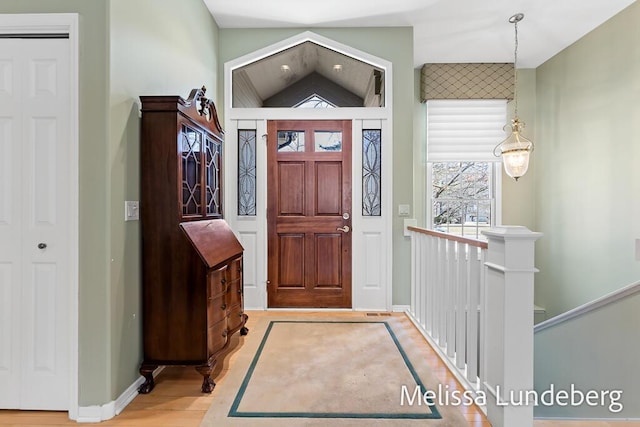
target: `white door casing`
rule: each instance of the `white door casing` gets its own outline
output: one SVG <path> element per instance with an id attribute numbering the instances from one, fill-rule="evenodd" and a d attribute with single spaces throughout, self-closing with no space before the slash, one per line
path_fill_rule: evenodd
<path id="1" fill-rule="evenodd" d="M 77 14 L 54 14 L 50 15 L 0 15 L 0 34 L 67 34 L 63 38 L 9 38 L 0 40 L 0 341 L 0 408 L 66 410 L 73 416 L 77 410 L 77 231 L 78 227 L 77 152 Z"/>
<path id="2" fill-rule="evenodd" d="M 266 162 L 266 120 L 353 120 L 352 193 L 353 200 L 352 209 L 353 250 L 352 281 L 353 299 L 352 304 L 353 310 L 391 310 L 392 306 L 392 243 L 392 98 L 392 66 L 389 62 L 310 32 L 307 32 L 226 63 L 225 70 L 225 218 L 237 234 L 245 249 L 245 275 L 244 292 L 246 309 L 266 309 L 267 249 L 266 193 L 268 188 Z M 378 108 L 291 109 L 287 108 L 231 108 L 232 73 L 234 69 L 306 41 L 310 41 L 376 66 L 385 71 L 385 92 L 388 106 Z M 382 129 L 382 215 L 378 217 L 362 217 L 362 129 Z M 238 129 L 255 129 L 257 134 L 256 149 L 256 217 L 237 216 L 238 148 Z"/>

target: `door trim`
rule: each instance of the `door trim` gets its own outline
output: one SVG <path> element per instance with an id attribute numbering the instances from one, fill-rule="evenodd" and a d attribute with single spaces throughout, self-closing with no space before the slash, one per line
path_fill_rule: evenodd
<path id="1" fill-rule="evenodd" d="M 224 153 L 225 165 L 225 181 L 229 187 L 224 196 L 227 209 L 225 217 L 241 240 L 246 235 L 254 243 L 256 260 L 250 290 L 245 279 L 245 297 L 248 290 L 255 295 L 255 300 L 261 300 L 261 306 L 250 306 L 254 309 L 266 309 L 266 283 L 267 277 L 266 200 L 264 196 L 266 189 L 266 146 L 264 138 L 267 120 L 349 120 L 358 121 L 378 120 L 382 123 L 383 151 L 382 216 L 377 219 L 382 222 L 387 247 L 393 244 L 393 64 L 389 61 L 312 32 L 305 31 L 224 63 L 224 111 L 226 136 Z M 376 66 L 385 70 L 385 106 L 378 108 L 353 107 L 324 109 L 264 108 L 232 108 L 232 86 L 233 70 L 301 43 L 309 41 Z M 256 145 L 258 186 L 257 193 L 256 217 L 238 217 L 236 209 L 237 203 L 237 129 L 257 129 Z M 356 261 L 357 251 L 362 245 L 361 239 L 354 233 L 352 250 L 352 310 L 381 310 L 381 306 L 369 307 L 361 302 L 356 293 L 357 280 L 363 284 L 363 263 Z M 383 255 L 384 273 L 381 278 L 384 296 L 384 309 L 392 311 L 393 273 L 393 251 L 386 251 Z M 357 179 L 361 165 L 352 164 L 354 198 Z M 353 215 L 353 229 L 359 229 L 368 221 Z M 359 138 L 355 133 L 354 124 L 352 142 L 354 145 Z M 352 162 L 358 149 L 354 147 Z"/>
<path id="2" fill-rule="evenodd" d="M 70 121 L 69 125 L 70 133 L 69 149 L 68 153 L 71 167 L 69 189 L 70 204 L 69 229 L 69 300 L 70 306 L 69 343 L 69 418 L 77 420 L 78 412 L 78 385 L 79 309 L 78 295 L 79 291 L 79 166 L 79 45 L 79 18 L 77 13 L 53 14 L 0 14 L 0 34 L 40 34 L 44 35 L 59 34 L 67 34 L 69 42 L 69 86 L 70 92 L 69 103 Z"/>

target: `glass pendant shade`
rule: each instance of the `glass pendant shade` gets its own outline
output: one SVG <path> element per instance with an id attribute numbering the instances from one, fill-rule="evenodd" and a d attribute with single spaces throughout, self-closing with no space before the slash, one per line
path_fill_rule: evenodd
<path id="1" fill-rule="evenodd" d="M 533 143 L 521 134 L 521 129 L 525 126 L 517 117 L 512 120 L 511 128 L 511 132 L 508 137 L 497 146 L 493 151 L 496 156 L 502 156 L 505 172 L 509 176 L 517 180 L 527 172 L 529 163 L 530 152 L 533 151 Z"/>

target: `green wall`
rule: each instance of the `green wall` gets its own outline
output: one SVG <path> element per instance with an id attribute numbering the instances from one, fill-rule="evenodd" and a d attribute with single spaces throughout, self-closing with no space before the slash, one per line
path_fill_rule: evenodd
<path id="1" fill-rule="evenodd" d="M 640 238 L 640 140 L 640 3 L 636 2 L 620 13 L 539 67 L 536 74 L 537 116 L 536 148 L 534 154 L 536 165 L 535 217 L 537 230 L 545 233 L 536 246 L 536 264 L 541 269 L 536 278 L 536 303 L 547 308 L 547 317 L 563 312 L 636 281 L 640 278 L 640 262 L 635 259 L 635 240 Z"/>
<path id="2" fill-rule="evenodd" d="M 79 389 L 81 405 L 104 403 L 109 393 L 109 381 L 107 369 L 109 349 L 107 338 L 109 312 L 106 304 L 108 284 L 108 234 L 107 203 L 108 170 L 105 160 L 107 156 L 107 128 L 108 68 L 107 45 L 108 6 L 106 0 L 22 0 L 0 2 L 0 13 L 79 13 L 79 50 L 79 124 L 80 128 L 79 149 L 79 255 L 79 337 Z"/>
<path id="3" fill-rule="evenodd" d="M 518 115 L 525 124 L 522 134 L 534 142 L 534 150 L 530 158 L 529 168 L 526 174 L 517 181 L 507 176 L 501 162 L 502 176 L 502 225 L 518 225 L 525 226 L 533 231 L 537 231 L 535 219 L 535 198 L 537 145 L 536 128 L 536 69 L 518 69 L 517 73 L 518 79 L 517 95 L 518 99 Z M 507 119 L 509 123 L 513 117 L 515 108 L 513 100 L 508 105 Z"/>
<path id="4" fill-rule="evenodd" d="M 139 377 L 138 370 L 142 357 L 140 226 L 139 221 L 124 222 L 124 200 L 140 200 L 139 163 L 140 143 L 139 95 L 179 95 L 186 98 L 191 90 L 206 85 L 208 96 L 218 104 L 217 80 L 218 27 L 202 1 L 184 1 L 177 4 L 176 0 L 110 0 L 110 129 L 108 163 L 109 182 L 110 274 L 109 292 L 110 314 L 110 378 L 111 384 L 109 400 L 115 399 Z"/>
<path id="5" fill-rule="evenodd" d="M 624 405 L 621 411 L 616 406 L 610 407 L 611 399 L 606 395 L 605 405 L 539 405 L 534 408 L 535 417 L 580 418 L 602 418 L 636 419 L 640 418 L 640 384 L 637 373 L 638 357 L 640 353 L 640 341 L 632 338 L 638 334 L 638 313 L 640 309 L 640 292 L 632 295 L 536 333 L 534 339 L 534 389 L 540 394 L 554 386 L 556 390 L 570 390 L 571 385 L 584 393 L 591 391 L 599 392 L 618 390 L 622 391 L 620 402 Z"/>
<path id="6" fill-rule="evenodd" d="M 186 96 L 192 88 L 207 85 L 209 95 L 216 101 L 218 29 L 202 1 L 181 2 L 178 9 L 174 0 L 139 0 L 132 2 L 121 0 L 22 0 L 0 3 L 0 13 L 79 13 L 80 142 L 79 251 L 79 406 L 101 405 L 117 398 L 138 376 L 137 369 L 141 360 L 140 279 L 140 239 L 138 222 L 124 222 L 124 200 L 139 200 L 139 122 L 136 101 L 141 94 L 174 94 Z"/>
<path id="7" fill-rule="evenodd" d="M 223 75 L 224 63 L 301 33 L 308 30 L 333 40 L 387 60 L 393 63 L 393 135 L 394 139 L 393 156 L 394 175 L 393 180 L 393 305 L 408 305 L 410 301 L 410 241 L 403 236 L 403 220 L 397 216 L 397 204 L 413 204 L 413 184 L 412 167 L 406 167 L 413 164 L 413 122 L 414 110 L 413 29 L 409 27 L 395 27 L 393 28 L 367 28 L 253 29 L 220 29 L 220 38 L 219 75 Z M 219 90 L 222 94 L 223 83 L 221 78 Z"/>

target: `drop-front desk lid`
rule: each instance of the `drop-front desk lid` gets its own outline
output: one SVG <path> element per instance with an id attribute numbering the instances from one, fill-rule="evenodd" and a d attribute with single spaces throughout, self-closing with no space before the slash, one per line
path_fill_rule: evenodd
<path id="1" fill-rule="evenodd" d="M 224 219 L 215 219 L 213 220 L 208 220 L 184 222 L 179 225 L 209 270 L 225 262 L 242 254 L 243 250 L 242 246 Z"/>

